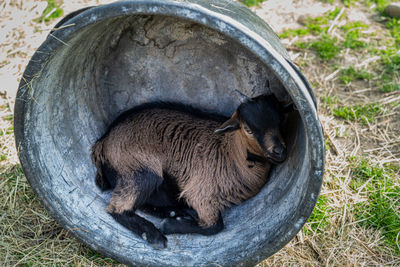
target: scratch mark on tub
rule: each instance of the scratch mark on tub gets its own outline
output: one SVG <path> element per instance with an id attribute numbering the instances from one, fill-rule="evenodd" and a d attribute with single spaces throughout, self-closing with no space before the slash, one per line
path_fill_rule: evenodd
<path id="1" fill-rule="evenodd" d="M 75 188 L 69 191 L 69 194 L 72 194 L 77 188 L 76 186 Z"/>
<path id="2" fill-rule="evenodd" d="M 88 207 L 96 200 L 98 196 L 96 195 L 93 199 L 86 207 Z"/>
<path id="3" fill-rule="evenodd" d="M 212 4 L 211 5 L 212 7 L 223 10 L 236 14 L 237 13 L 233 11 L 226 8 L 222 7 Z"/>
<path id="4" fill-rule="evenodd" d="M 52 34 L 51 32 L 49 35 L 50 36 L 56 39 L 56 40 L 60 42 L 66 46 L 70 47 L 68 46 L 71 46 L 65 42 Z"/>

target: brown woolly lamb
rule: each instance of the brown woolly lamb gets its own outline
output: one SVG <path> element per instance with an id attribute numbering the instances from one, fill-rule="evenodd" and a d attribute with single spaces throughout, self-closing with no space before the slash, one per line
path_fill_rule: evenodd
<path id="1" fill-rule="evenodd" d="M 162 103 L 147 104 L 133 108 L 122 115 L 110 126 L 106 134 L 92 146 L 92 159 L 97 169 L 96 183 L 102 190 L 113 189 L 112 196 L 106 210 L 121 224 L 157 248 L 165 247 L 167 239 L 163 234 L 182 233 L 196 233 L 206 235 L 216 234 L 224 228 L 221 213 L 226 207 L 243 202 L 257 194 L 266 182 L 272 164 L 278 164 L 285 160 L 287 153 L 280 131 L 285 110 L 273 95 L 264 95 L 249 99 L 244 99 L 231 118 L 206 113 L 180 104 Z M 141 209 L 157 216 L 167 218 L 162 223 L 160 230 L 151 223 L 135 213 L 135 209 Z"/>

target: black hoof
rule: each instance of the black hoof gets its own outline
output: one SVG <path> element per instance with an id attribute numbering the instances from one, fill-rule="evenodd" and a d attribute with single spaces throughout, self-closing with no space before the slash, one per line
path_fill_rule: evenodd
<path id="1" fill-rule="evenodd" d="M 163 249 L 167 247 L 167 239 L 161 232 L 157 231 L 158 232 L 143 232 L 141 236 L 142 238 L 143 239 L 147 241 L 153 248 L 158 249 Z"/>

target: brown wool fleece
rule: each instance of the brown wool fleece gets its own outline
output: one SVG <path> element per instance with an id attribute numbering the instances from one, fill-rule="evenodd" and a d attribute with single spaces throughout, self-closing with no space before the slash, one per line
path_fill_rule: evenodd
<path id="1" fill-rule="evenodd" d="M 261 155 L 262 151 L 257 142 L 247 136 L 242 128 L 238 130 L 221 134 L 215 133 L 215 129 L 221 126 L 221 122 L 194 116 L 180 111 L 153 108 L 139 111 L 114 127 L 92 147 L 92 159 L 98 170 L 96 179 L 99 184 L 105 179 L 101 170 L 101 164 L 107 164 L 118 172 L 118 179 L 124 179 L 123 188 L 116 186 L 107 211 L 121 213 L 133 207 L 138 194 L 135 190 L 135 180 L 132 178 L 136 172 L 144 167 L 148 168 L 161 177 L 164 172 L 175 178 L 180 191 L 180 197 L 199 214 L 199 225 L 206 227 L 213 225 L 217 222 L 220 213 L 224 208 L 241 202 L 256 195 L 266 182 L 270 168 L 269 163 L 252 162 L 251 167 L 246 159 L 248 151 Z"/>

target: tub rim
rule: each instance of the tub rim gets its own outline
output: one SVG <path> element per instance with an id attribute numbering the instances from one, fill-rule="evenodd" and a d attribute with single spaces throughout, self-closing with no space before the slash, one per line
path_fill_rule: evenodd
<path id="1" fill-rule="evenodd" d="M 142 15 L 164 15 L 192 21 L 210 28 L 226 36 L 235 40 L 241 45 L 253 53 L 265 64 L 271 69 L 284 86 L 296 106 L 304 125 L 310 161 L 310 166 L 307 190 L 306 194 L 297 210 L 296 219 L 289 223 L 288 229 L 292 229 L 274 245 L 273 253 L 265 254 L 263 248 L 251 254 L 252 259 L 247 259 L 244 265 L 252 265 L 278 251 L 294 237 L 307 220 L 301 220 L 299 224 L 297 219 L 309 217 L 316 203 L 321 186 L 324 168 L 325 154 L 323 134 L 321 125 L 318 119 L 314 96 L 311 87 L 301 73 L 290 60 L 287 53 L 281 51 L 282 47 L 273 46 L 258 32 L 251 29 L 239 20 L 215 10 L 215 6 L 225 3 L 229 3 L 228 8 L 245 12 L 250 16 L 257 17 L 247 9 L 239 5 L 224 0 L 216 1 L 202 1 L 196 0 L 190 1 L 157 0 L 147 1 L 143 0 L 135 1 L 127 0 L 90 8 L 65 21 L 63 25 L 73 24 L 73 26 L 63 27 L 52 32 L 37 50 L 25 70 L 18 89 L 14 112 L 15 116 L 14 125 L 17 150 L 26 177 L 37 195 L 49 212 L 61 225 L 68 228 L 68 221 L 60 215 L 52 205 L 38 189 L 35 178 L 35 165 L 26 153 L 26 148 L 24 130 L 25 119 L 31 103 L 29 94 L 25 93 L 29 84 L 42 69 L 45 64 L 60 47 L 66 45 L 75 32 L 99 21 L 121 16 Z M 134 260 L 128 262 L 105 247 L 98 247 L 83 230 L 71 232 L 80 240 L 94 249 L 128 264 L 139 263 Z M 270 29 L 265 22 L 265 28 Z M 223 264 L 229 264 L 226 260 Z"/>

